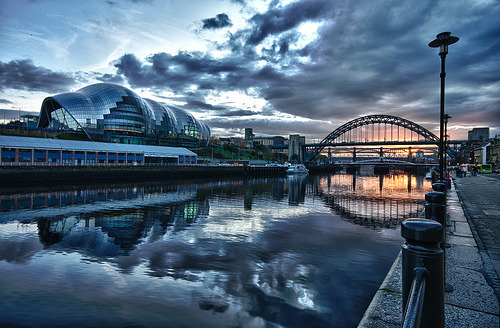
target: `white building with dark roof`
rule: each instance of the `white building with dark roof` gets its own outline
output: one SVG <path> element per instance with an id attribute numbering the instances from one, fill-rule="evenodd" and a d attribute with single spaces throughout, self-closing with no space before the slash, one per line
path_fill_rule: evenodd
<path id="1" fill-rule="evenodd" d="M 69 140 L 10 136 L 0 135 L 0 165 L 5 166 L 40 165 L 110 165 L 167 165 L 187 165 L 196 164 L 197 156 L 194 152 L 182 147 L 173 147 L 127 144 Z"/>

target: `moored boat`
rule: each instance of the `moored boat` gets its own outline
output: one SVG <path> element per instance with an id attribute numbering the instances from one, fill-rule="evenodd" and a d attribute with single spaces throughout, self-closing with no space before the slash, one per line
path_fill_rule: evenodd
<path id="1" fill-rule="evenodd" d="M 287 174 L 301 174 L 308 173 L 309 170 L 302 164 L 293 164 L 295 165 L 290 165 L 286 171 Z"/>

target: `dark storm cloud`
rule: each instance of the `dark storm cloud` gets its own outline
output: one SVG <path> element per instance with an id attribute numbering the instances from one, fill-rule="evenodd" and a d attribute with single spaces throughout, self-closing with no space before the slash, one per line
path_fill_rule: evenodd
<path id="1" fill-rule="evenodd" d="M 159 53 L 149 57 L 145 63 L 141 62 L 138 58 L 131 54 L 127 54 L 123 56 L 113 65 L 118 69 L 117 73 L 123 75 L 132 86 L 139 87 L 167 88 L 177 91 L 182 91 L 191 85 L 196 85 L 203 86 L 207 89 L 211 89 L 213 84 L 224 85 L 224 88 L 230 88 L 229 85 L 232 79 L 231 75 L 244 76 L 247 72 L 243 63 L 236 58 L 225 58 L 221 60 L 216 60 L 205 54 L 195 53 L 180 52 L 176 55 L 172 55 L 165 53 Z"/>
<path id="2" fill-rule="evenodd" d="M 393 114 L 434 127 L 439 107 L 439 80 L 440 60 L 436 49 L 429 48 L 428 44 L 438 33 L 449 29 L 462 39 L 451 47 L 447 60 L 447 111 L 459 117 L 470 111 L 489 116 L 499 110 L 500 52 L 500 3 L 482 4 L 464 0 L 438 2 L 426 0 L 416 2 L 372 1 L 366 0 L 352 1 L 302 0 L 283 6 L 273 0 L 267 11 L 256 14 L 248 20 L 248 26 L 231 34 L 226 42 L 217 44 L 220 49 L 229 50 L 231 54 L 216 60 L 205 54 L 183 52 L 176 55 L 156 54 L 142 62 L 133 55 L 124 55 L 115 65 L 132 86 L 166 88 L 183 93 L 188 86 L 196 85 L 200 91 L 246 90 L 251 88 L 267 101 L 269 107 L 275 111 L 326 122 L 320 128 L 329 129 L 334 125 L 368 114 Z M 296 29 L 306 22 L 315 22 L 320 25 L 312 41 L 304 45 L 303 37 Z M 228 121 L 213 121 L 218 126 L 233 127 Z M 251 122 L 251 127 L 255 124 L 265 127 L 265 122 Z M 441 20 L 444 11 L 447 17 L 446 24 Z M 307 126 L 311 131 L 319 131 L 317 127 Z M 332 131 L 323 130 L 317 133 L 324 135 Z M 476 121 L 489 122 L 483 118 L 476 117 Z"/>
<path id="3" fill-rule="evenodd" d="M 0 99 L 0 104 L 11 104 L 14 102 L 7 100 L 9 99 Z"/>
<path id="4" fill-rule="evenodd" d="M 232 26 L 233 25 L 227 14 L 221 13 L 223 14 L 219 14 L 212 18 L 204 19 L 202 21 L 203 24 L 202 29 L 220 29 L 226 27 Z"/>
<path id="5" fill-rule="evenodd" d="M 243 6 L 246 6 L 246 1 L 244 0 L 231 0 L 231 2 L 239 4 Z"/>
<path id="6" fill-rule="evenodd" d="M 199 100 L 188 99 L 185 105 L 181 106 L 184 108 L 190 110 L 197 109 L 208 110 L 212 112 L 223 111 L 221 110 L 226 110 L 226 107 L 222 106 L 215 106 Z"/>
<path id="7" fill-rule="evenodd" d="M 76 82 L 75 80 L 71 75 L 59 72 L 55 72 L 46 68 L 35 66 L 32 60 L 14 60 L 7 63 L 0 62 L 0 90 L 5 89 L 14 89 L 32 91 L 41 91 L 51 93 L 65 91 Z"/>
<path id="8" fill-rule="evenodd" d="M 247 42 L 254 45 L 261 42 L 270 35 L 276 35 L 296 27 L 301 23 L 305 21 L 322 19 L 327 17 L 330 13 L 328 9 L 329 1 L 321 0 L 306 0 L 295 2 L 283 8 L 279 7 L 270 7 L 268 11 L 262 14 L 256 14 L 249 21 L 252 27 Z"/>
<path id="9" fill-rule="evenodd" d="M 123 77 L 119 75 L 105 74 L 101 75 L 103 76 L 97 76 L 96 79 L 103 82 L 115 83 L 119 84 L 123 83 Z"/>
<path id="10" fill-rule="evenodd" d="M 406 7 L 402 5 L 383 6 L 367 3 L 363 7 L 359 2 L 353 6 L 351 2 L 331 8 L 335 23 L 324 25 L 317 43 L 308 47 L 309 54 L 314 61 L 310 64 L 302 66 L 300 71 L 287 79 L 281 78 L 279 84 L 269 83 L 267 87 L 262 89 L 262 94 L 275 108 L 296 115 L 319 119 L 348 119 L 367 114 L 392 112 L 408 118 L 434 113 L 435 109 L 439 104 L 439 58 L 435 49 L 428 48 L 427 43 L 435 36 L 420 33 L 429 23 L 425 18 L 435 16 L 443 8 L 433 9 L 432 2 L 425 2 Z M 491 51 L 489 46 L 468 63 L 461 59 L 469 56 L 462 52 L 457 43 L 456 47 L 450 46 L 448 85 L 459 82 L 459 75 L 467 73 L 467 86 L 498 82 L 498 52 Z M 480 9 L 471 17 L 467 18 L 475 24 L 480 22 L 485 11 L 494 9 L 498 14 L 498 5 L 494 8 Z M 471 26 L 457 29 L 457 34 L 468 35 L 474 30 Z M 477 94 L 461 94 L 462 104 L 469 100 L 476 99 Z M 498 30 L 498 20 L 493 19 L 494 14 L 490 13 L 488 23 L 495 26 L 493 30 Z M 461 16 L 457 10 L 456 16 L 453 20 L 453 24 L 458 23 Z M 491 59 L 491 64 L 483 66 L 477 62 Z M 474 44 L 482 42 L 473 36 Z M 451 104 L 453 95 L 451 91 L 448 98 Z M 494 40 L 492 47 L 498 46 L 498 41 Z M 471 44 L 472 39 L 464 41 Z M 337 11 L 342 15 L 333 15 Z"/>
<path id="11" fill-rule="evenodd" d="M 253 111 L 247 110 L 237 110 L 233 111 L 229 111 L 220 115 L 220 116 L 227 117 L 236 117 L 249 116 L 253 116 L 257 115 L 257 113 Z"/>

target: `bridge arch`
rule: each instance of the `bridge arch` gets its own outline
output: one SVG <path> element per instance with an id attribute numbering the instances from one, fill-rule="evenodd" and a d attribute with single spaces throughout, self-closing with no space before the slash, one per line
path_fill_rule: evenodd
<path id="1" fill-rule="evenodd" d="M 333 144 L 335 140 L 342 136 L 348 132 L 362 126 L 378 124 L 389 124 L 399 126 L 414 132 L 421 136 L 428 141 L 439 142 L 439 138 L 434 134 L 425 128 L 409 120 L 399 117 L 391 115 L 369 115 L 367 116 L 359 117 L 344 124 L 332 132 L 321 141 L 319 145 L 313 148 L 306 156 L 305 162 L 308 162 L 316 156 L 329 144 Z"/>

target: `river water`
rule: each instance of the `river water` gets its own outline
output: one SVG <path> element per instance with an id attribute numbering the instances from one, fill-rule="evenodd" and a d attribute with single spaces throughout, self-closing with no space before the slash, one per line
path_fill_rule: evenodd
<path id="1" fill-rule="evenodd" d="M 425 192 L 430 191 L 430 183 L 422 177 L 400 173 L 390 175 L 336 174 L 172 184 L 165 182 L 101 186 L 76 186 L 0 193 L 0 326 L 61 327 L 355 327 L 358 323 L 397 255 L 403 242 L 398 226 L 404 218 L 416 216 L 423 210 Z"/>

